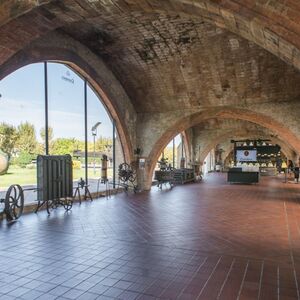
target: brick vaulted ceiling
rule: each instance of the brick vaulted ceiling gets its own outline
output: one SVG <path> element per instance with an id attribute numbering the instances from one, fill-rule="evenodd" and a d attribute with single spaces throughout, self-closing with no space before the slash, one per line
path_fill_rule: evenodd
<path id="1" fill-rule="evenodd" d="M 208 141 L 210 143 L 215 142 L 214 146 L 218 145 L 217 144 L 241 137 L 243 139 L 260 138 L 269 139 L 287 149 L 289 148 L 287 144 L 281 140 L 275 133 L 270 130 L 259 125 L 245 120 L 225 119 L 212 118 L 193 127 L 192 126 L 193 135 L 193 139 L 197 142 L 194 144 L 198 145 Z"/>
<path id="2" fill-rule="evenodd" d="M 38 1 L 43 5 L 30 11 L 36 4 L 36 1 L 10 1 L 16 4 L 6 9 L 2 6 L 0 17 L 3 25 L 1 33 L 3 50 L 0 56 L 5 57 L 9 51 L 13 53 L 19 47 L 23 39 L 29 42 L 50 31 L 56 30 L 69 35 L 85 45 L 102 58 L 120 81 L 130 98 L 137 112 L 149 112 L 168 111 L 216 106 L 240 105 L 256 103 L 296 101 L 300 96 L 299 71 L 256 44 L 214 24 L 218 24 L 217 17 L 208 1 L 195 1 L 197 8 L 205 4 L 212 11 L 211 16 L 196 16 L 192 13 L 181 13 L 181 3 L 191 1 L 148 1 L 144 0 L 136 1 L 65 0 L 63 1 Z M 246 6 L 259 14 L 280 15 L 282 23 L 286 12 L 275 5 L 270 5 L 269 1 L 245 1 Z M 14 25 L 9 20 L 21 14 L 22 11 L 29 11 L 20 17 L 12 32 L 10 25 Z M 211 4 L 222 3 L 227 1 L 211 1 Z M 288 24 L 296 30 L 293 22 Z M 24 32 L 18 37 L 15 32 Z M 288 10 L 290 17 L 293 10 Z M 10 28 L 9 35 L 5 29 Z M 249 4 L 256 2 L 254 6 Z"/>
<path id="3" fill-rule="evenodd" d="M 212 118 L 193 127 L 194 132 L 199 132 L 213 130 L 211 131 L 220 130 L 229 130 L 233 132 L 243 129 L 250 132 L 255 132 L 262 131 L 267 135 L 270 137 L 274 136 L 275 134 L 270 130 L 260 126 L 260 125 L 248 121 L 242 120 L 228 119 L 224 119 Z"/>
<path id="4" fill-rule="evenodd" d="M 233 139 L 237 140 L 254 139 L 268 139 L 273 144 L 278 144 L 285 155 L 289 157 L 294 157 L 295 153 L 291 147 L 272 131 L 257 124 L 245 120 L 227 119 L 212 118 L 198 124 L 192 128 L 193 149 L 194 155 L 201 159 L 200 161 L 204 160 L 208 153 L 218 145 L 225 144 L 229 151 L 234 146 L 230 141 Z"/>
<path id="5" fill-rule="evenodd" d="M 300 96 L 300 87 L 297 83 L 300 79 L 300 74 L 295 69 L 253 43 L 225 30 L 205 22 L 199 18 L 187 18 L 169 14 L 136 14 L 94 18 L 86 22 L 79 22 L 62 28 L 65 32 L 88 46 L 106 61 L 129 95 L 138 112 L 153 112 L 213 106 L 285 101 L 294 100 Z"/>

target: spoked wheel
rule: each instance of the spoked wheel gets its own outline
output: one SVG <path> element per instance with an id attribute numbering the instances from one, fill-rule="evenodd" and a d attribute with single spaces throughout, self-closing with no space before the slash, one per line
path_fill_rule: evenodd
<path id="1" fill-rule="evenodd" d="M 136 180 L 136 171 L 132 169 L 129 176 L 128 180 L 129 180 L 133 185 Z"/>
<path id="2" fill-rule="evenodd" d="M 137 191 L 137 186 L 135 185 L 136 177 L 136 172 L 134 168 L 130 165 L 126 163 L 123 163 L 119 165 L 118 173 L 119 177 L 119 180 L 123 183 L 125 192 L 127 193 L 130 187 L 131 188 L 132 188 L 135 194 Z"/>
<path id="3" fill-rule="evenodd" d="M 24 193 L 22 187 L 19 185 L 11 185 L 8 190 L 5 197 L 5 211 L 7 218 L 9 221 L 18 219 L 22 214 L 24 206 Z"/>
<path id="4" fill-rule="evenodd" d="M 131 170 L 131 169 L 130 165 L 126 163 L 123 163 L 119 165 L 118 173 L 120 180 L 124 182 L 128 181 L 129 173 Z"/>

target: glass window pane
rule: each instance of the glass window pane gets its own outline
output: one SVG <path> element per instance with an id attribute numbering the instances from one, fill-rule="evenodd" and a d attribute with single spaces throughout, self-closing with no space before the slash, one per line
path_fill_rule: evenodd
<path id="1" fill-rule="evenodd" d="M 162 161 L 161 160 L 164 154 L 164 158 L 167 159 L 167 164 L 172 167 L 176 168 L 180 168 L 181 150 L 181 134 L 178 134 L 175 138 L 171 140 L 159 157 L 158 161 Z M 160 169 L 160 165 L 158 162 L 155 166 L 155 170 L 159 170 Z M 152 178 L 153 181 L 155 177 L 155 173 L 154 171 Z"/>
<path id="2" fill-rule="evenodd" d="M 101 159 L 103 154 L 107 156 L 108 160 L 108 166 L 107 173 L 109 181 L 112 181 L 113 171 L 113 125 L 111 120 L 107 112 L 100 99 L 90 86 L 88 88 L 88 163 L 88 171 L 89 181 L 91 192 L 96 192 L 105 189 L 105 185 L 98 182 L 101 177 Z"/>
<path id="3" fill-rule="evenodd" d="M 175 168 L 180 168 L 181 152 L 182 147 L 181 146 L 181 134 L 178 134 L 175 138 Z"/>
<path id="4" fill-rule="evenodd" d="M 84 142 L 84 80 L 79 76 L 75 72 L 65 65 L 57 63 L 48 63 L 48 80 L 49 102 L 49 155 L 61 155 L 70 154 L 73 159 L 73 177 L 74 181 L 78 181 L 81 178 L 85 178 Z"/>
<path id="5" fill-rule="evenodd" d="M 3 165 L 3 151 L 10 157 L 8 171 L 0 176 L 0 196 L 3 197 L 4 191 L 12 184 L 20 184 L 23 188 L 35 187 L 37 182 L 36 169 L 36 155 L 44 153 L 44 141 L 40 133 L 44 125 L 44 63 L 38 63 L 29 65 L 19 69 L 0 81 L 0 93 L 2 96 L 0 100 L 0 148 L 2 152 L 0 159 Z M 36 193 L 30 192 L 26 192 L 25 203 L 33 202 L 36 198 Z"/>

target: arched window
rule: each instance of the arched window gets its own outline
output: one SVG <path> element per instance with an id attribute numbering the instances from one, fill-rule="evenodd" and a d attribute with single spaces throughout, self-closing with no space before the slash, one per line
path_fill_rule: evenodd
<path id="1" fill-rule="evenodd" d="M 4 192 L 10 184 L 18 184 L 25 186 L 36 186 L 36 155 L 41 154 L 70 154 L 73 158 L 73 177 L 75 182 L 81 178 L 88 180 L 92 192 L 97 192 L 98 180 L 101 176 L 101 159 L 103 154 L 108 157 L 108 176 L 112 181 L 115 177 L 117 163 L 123 162 L 123 154 L 114 123 L 99 97 L 87 81 L 65 64 L 53 62 L 31 64 L 19 69 L 0 81 L 0 158 L 0 173 L 1 171 L 1 162 L 6 155 L 9 160 L 8 171 L 4 170 L 0 176 L 0 192 Z M 35 196 L 33 192 L 32 195 L 26 195 L 26 201 L 31 203 Z"/>
<path id="2" fill-rule="evenodd" d="M 182 158 L 182 157 L 186 158 L 185 149 L 183 145 L 183 141 L 182 134 L 179 134 L 175 137 L 174 137 L 164 149 L 159 158 L 160 161 L 164 156 L 164 159 L 166 159 L 168 164 L 172 166 L 174 168 L 180 168 L 180 162 Z M 157 163 L 156 170 L 157 168 L 158 170 L 159 166 Z"/>

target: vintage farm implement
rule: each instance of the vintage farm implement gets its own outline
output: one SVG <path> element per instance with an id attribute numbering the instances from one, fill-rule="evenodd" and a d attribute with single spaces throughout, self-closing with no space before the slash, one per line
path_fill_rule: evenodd
<path id="1" fill-rule="evenodd" d="M 4 204 L 3 214 L 4 212 L 8 221 L 16 220 L 22 215 L 24 207 L 24 193 L 27 191 L 32 191 L 37 192 L 37 199 L 38 203 L 35 212 L 37 212 L 42 206 L 46 207 L 48 214 L 50 214 L 50 209 L 56 208 L 59 206 L 63 206 L 66 211 L 71 210 L 73 203 L 73 184 L 72 163 L 72 159 L 70 155 L 39 155 L 37 158 L 37 187 L 29 188 L 23 188 L 17 184 L 11 185 L 8 189 L 4 198 L 0 199 L 0 203 Z"/>
<path id="2" fill-rule="evenodd" d="M 50 214 L 50 209 L 55 208 L 62 205 L 67 212 L 72 208 L 73 202 L 73 182 L 72 159 L 70 155 L 39 155 L 37 158 L 37 187 L 38 203 L 35 213 L 45 204 L 48 214 Z"/>
<path id="3" fill-rule="evenodd" d="M 3 212 L 4 212 L 8 221 L 10 221 L 18 219 L 22 214 L 24 206 L 24 192 L 21 186 L 19 185 L 11 185 L 8 189 L 6 193 L 5 198 L 1 199 L 0 198 L 0 203 L 4 204 L 4 208 Z"/>
<path id="4" fill-rule="evenodd" d="M 172 188 L 174 184 L 174 169 L 169 163 L 168 165 L 168 160 L 167 158 L 163 158 L 159 161 L 158 162 L 159 166 L 159 170 L 155 171 L 155 179 L 157 182 L 157 188 L 158 186 L 161 190 L 163 185 L 169 184 L 170 188 Z"/>
<path id="5" fill-rule="evenodd" d="M 118 175 L 119 179 L 118 186 L 123 187 L 126 193 L 129 189 L 132 189 L 134 193 L 136 193 L 138 188 L 137 189 L 136 180 L 136 171 L 134 167 L 133 169 L 133 166 L 126 163 L 123 163 L 119 165 L 118 171 Z"/>

